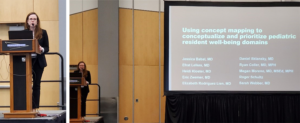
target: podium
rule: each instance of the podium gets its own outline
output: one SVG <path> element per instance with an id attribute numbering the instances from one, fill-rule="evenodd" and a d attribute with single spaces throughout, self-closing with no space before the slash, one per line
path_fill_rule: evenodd
<path id="1" fill-rule="evenodd" d="M 81 117 L 81 86 L 86 86 L 86 81 L 84 77 L 83 77 L 81 73 L 70 73 L 70 111 L 70 123 L 83 123 L 84 121 Z"/>
<path id="2" fill-rule="evenodd" d="M 39 45 L 38 40 L 34 39 L 29 39 L 7 40 L 1 40 L 0 38 L 0 53 L 9 53 L 10 59 L 10 113 L 2 113 L 4 114 L 4 118 L 33 118 L 37 116 L 37 112 L 33 112 L 32 109 L 32 62 L 31 53 L 35 53 L 40 54 Z"/>

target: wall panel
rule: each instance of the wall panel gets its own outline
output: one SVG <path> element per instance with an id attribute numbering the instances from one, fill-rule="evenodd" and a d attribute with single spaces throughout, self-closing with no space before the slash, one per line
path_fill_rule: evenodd
<path id="1" fill-rule="evenodd" d="M 58 0 L 34 0 L 34 10 L 39 16 L 42 21 L 57 21 L 59 17 L 58 12 L 59 11 L 58 8 Z"/>
<path id="2" fill-rule="evenodd" d="M 70 44 L 70 64 L 73 65 L 77 65 L 79 61 L 81 61 L 83 60 L 82 51 L 83 53 L 82 36 L 82 27 L 83 29 L 82 20 L 82 13 L 78 13 L 70 16 Z"/>
<path id="3" fill-rule="evenodd" d="M 133 19 L 131 18 L 133 17 L 132 13 L 132 9 L 119 9 L 119 65 L 132 65 L 133 61 L 133 54 L 132 35 L 133 31 L 132 24 Z"/>
<path id="4" fill-rule="evenodd" d="M 134 103 L 134 122 L 139 123 L 154 123 L 159 122 L 159 87 L 159 67 L 157 66 L 135 66 L 134 69 L 134 74 L 135 83 L 134 81 L 135 86 L 134 89 L 135 99 L 139 99 L 137 100 L 139 101 Z"/>
<path id="5" fill-rule="evenodd" d="M 98 10 L 96 9 L 88 11 L 84 12 L 83 13 L 83 60 L 89 65 L 98 65 Z"/>
<path id="6" fill-rule="evenodd" d="M 160 111 L 161 115 L 161 121 L 160 119 L 161 123 L 164 123 L 165 121 L 165 114 L 166 100 L 166 96 L 164 96 L 164 71 L 163 73 L 164 69 L 164 66 L 160 66 L 160 72 L 161 78 L 160 77 L 161 84 L 160 82 L 161 86 L 160 90 L 161 88 L 160 93 L 161 91 L 160 97 L 161 101 L 160 99 L 161 105 L 160 103 L 161 107 Z"/>
<path id="7" fill-rule="evenodd" d="M 87 101 L 86 104 L 86 114 L 97 114 L 98 112 L 98 101 Z M 98 81 L 98 76 L 97 78 L 98 70 L 98 65 L 87 65 L 87 70 L 89 70 L 91 75 L 91 81 L 92 83 L 96 83 L 97 85 Z M 98 86 L 94 85 L 89 85 L 90 93 L 89 91 L 87 99 L 98 99 Z M 87 115 L 87 117 L 91 117 L 91 115 Z"/>
<path id="8" fill-rule="evenodd" d="M 122 123 L 132 123 L 133 119 L 132 115 L 133 111 L 132 109 L 133 107 L 133 86 L 133 68 L 132 66 L 120 65 L 119 66 L 119 113 L 119 122 Z M 124 120 L 124 117 L 128 116 L 128 120 Z"/>
<path id="9" fill-rule="evenodd" d="M 10 104 L 10 89 L 0 89 L 0 97 L 1 101 L 0 102 L 0 106 L 9 106 Z M 8 108 L 0 108 L 0 112 L 2 110 L 11 110 Z"/>
<path id="10" fill-rule="evenodd" d="M 158 30 L 159 30 L 158 26 L 159 21 L 158 16 L 158 12 L 152 12 L 146 11 L 134 10 L 134 61 L 135 59 L 134 64 L 137 65 L 149 65 L 154 66 L 154 65 L 158 66 L 159 61 L 158 63 L 159 58 L 158 54 L 159 52 L 158 47 L 159 49 L 159 34 Z"/>
<path id="11" fill-rule="evenodd" d="M 133 41 L 132 43 L 133 37 L 133 24 L 132 26 L 133 18 L 132 19 L 133 15 L 132 16 L 133 10 L 131 9 L 119 9 L 119 113 L 119 122 L 122 123 L 132 123 L 133 121 L 133 116 L 132 118 L 133 109 L 132 111 L 133 105 L 133 75 Z M 128 120 L 124 120 L 124 117 L 128 117 Z"/>
<path id="12" fill-rule="evenodd" d="M 49 83 L 42 82 L 41 86 L 40 105 L 57 105 L 57 102 L 59 102 L 59 100 L 60 88 L 59 90 L 60 83 L 55 82 Z M 44 28 L 47 32 L 49 40 L 49 52 L 59 52 L 59 46 L 58 48 L 59 42 L 59 34 L 58 29 L 59 31 L 59 25 L 58 21 L 41 21 L 41 26 L 43 30 Z M 44 72 L 42 78 L 42 80 L 59 80 L 59 72 L 60 70 L 59 65 L 59 61 L 60 57 L 57 55 L 46 55 L 47 65 L 48 66 L 44 68 Z M 60 108 L 40 108 L 40 110 L 58 109 Z"/>
<path id="13" fill-rule="evenodd" d="M 163 67 L 164 63 L 164 13 L 161 12 L 160 15 L 160 65 L 162 65 Z"/>
<path id="14" fill-rule="evenodd" d="M 9 55 L 0 55 L 0 81 L 9 81 L 10 77 L 9 72 Z M 10 39 L 8 37 L 9 26 L 5 24 L 0 24 L 0 39 L 2 40 L 6 40 Z M 0 83 L 0 85 L 9 85 L 9 83 Z M 9 103 L 9 95 L 8 97 L 8 101 Z M 3 100 L 6 100 L 5 97 Z M 5 90 L 8 91 L 10 90 Z M 2 102 L 1 100 L 0 103 Z M 8 102 L 6 101 L 4 101 L 6 102 Z"/>
<path id="15" fill-rule="evenodd" d="M 26 17 L 28 13 L 33 11 L 33 0 L 0 0 L 0 22 L 24 22 Z"/>

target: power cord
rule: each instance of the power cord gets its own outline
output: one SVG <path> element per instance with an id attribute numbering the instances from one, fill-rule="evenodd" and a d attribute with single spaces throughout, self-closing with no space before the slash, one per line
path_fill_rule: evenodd
<path id="1" fill-rule="evenodd" d="M 35 78 L 31 78 L 34 80 L 36 80 L 36 73 L 35 72 L 33 69 L 33 67 L 35 64 L 37 60 L 37 58 L 35 58 L 32 65 L 32 73 L 27 75 L 25 74 L 26 75 L 15 74 L 11 73 L 15 76 L 31 76 L 31 75 L 35 77 Z M 8 66 L 9 68 L 10 67 L 10 63 L 9 66 L 7 63 L 4 55 L 9 55 L 7 54 L 0 54 L 1 55 L 3 55 L 3 57 L 0 63 L 0 69 L 1 71 L 3 60 L 5 63 L 5 64 L 7 67 L 5 67 L 8 73 L 11 74 L 9 70 L 8 71 Z M 3 78 L 3 77 L 0 73 L 0 76 L 3 80 L 8 79 L 9 75 L 5 78 Z M 37 106 L 34 101 L 32 101 L 34 106 L 37 107 Z M 40 113 L 38 109 L 37 108 L 36 110 L 38 113 L 39 115 Z M 35 98 L 32 94 L 32 100 Z"/>
<path id="2" fill-rule="evenodd" d="M 6 56 L 5 55 L 7 55 L 7 54 L 0 54 L 1 55 L 3 56 L 0 64 L 0 71 L 2 68 L 3 59 L 5 61 L 6 66 L 9 66 L 7 65 L 6 61 L 5 61 L 6 59 L 5 58 Z M 0 76 L 3 80 L 7 80 L 9 78 L 9 74 L 7 75 L 7 77 L 5 78 L 2 76 L 2 74 L 0 74 Z M 6 69 L 8 69 L 6 68 Z M 9 72 L 8 72 L 9 73 Z"/>

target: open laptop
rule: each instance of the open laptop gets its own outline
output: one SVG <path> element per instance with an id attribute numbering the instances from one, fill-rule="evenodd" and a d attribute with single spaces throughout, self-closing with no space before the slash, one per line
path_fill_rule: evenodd
<path id="1" fill-rule="evenodd" d="M 33 39 L 33 35 L 32 31 L 10 31 L 8 32 L 9 34 L 9 40 L 16 39 Z"/>
<path id="2" fill-rule="evenodd" d="M 82 73 L 70 73 L 70 77 L 82 77 Z"/>

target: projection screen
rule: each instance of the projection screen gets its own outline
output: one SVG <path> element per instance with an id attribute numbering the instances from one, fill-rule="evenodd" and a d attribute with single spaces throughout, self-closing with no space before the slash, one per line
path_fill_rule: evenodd
<path id="1" fill-rule="evenodd" d="M 179 2 L 175 2 L 165 1 L 164 34 L 164 61 L 164 71 L 165 93 L 176 92 L 300 92 L 300 76 L 299 72 L 300 68 L 300 7 L 298 2 L 187 2 L 183 1 Z"/>

